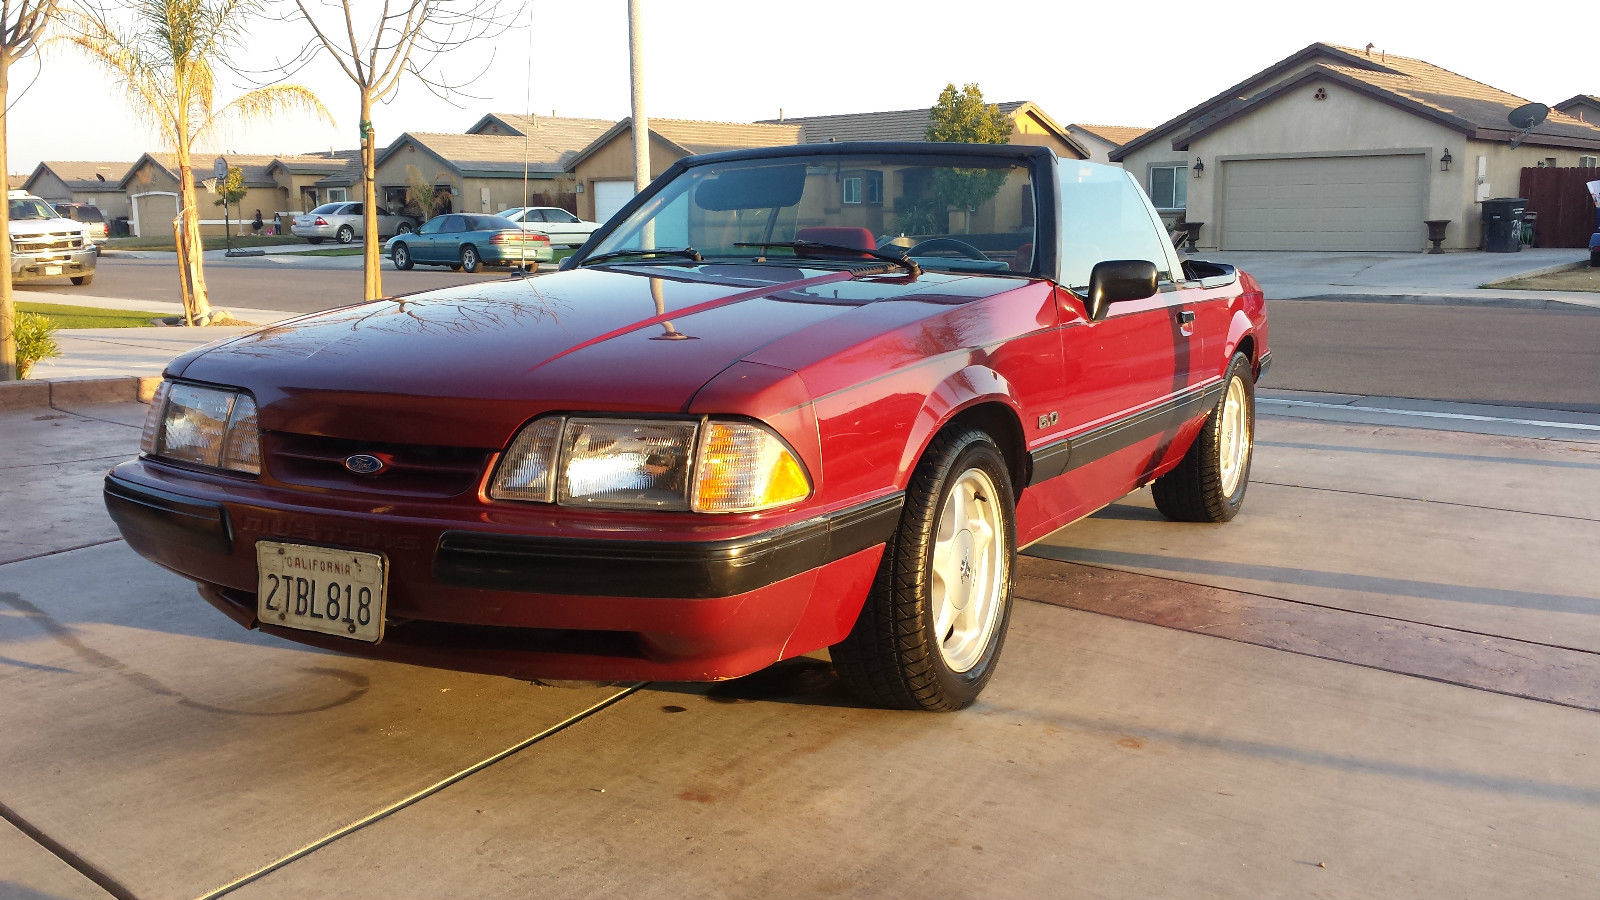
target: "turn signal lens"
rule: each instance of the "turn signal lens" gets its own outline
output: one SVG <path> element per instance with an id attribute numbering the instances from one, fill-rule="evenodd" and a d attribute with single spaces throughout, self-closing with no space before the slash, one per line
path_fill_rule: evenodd
<path id="1" fill-rule="evenodd" d="M 749 512 L 777 507 L 805 499 L 811 493 L 811 485 L 804 469 L 792 451 L 781 439 L 761 426 L 745 423 L 709 422 L 703 432 L 693 494 L 693 509 L 700 512 Z"/>
<path id="2" fill-rule="evenodd" d="M 165 413 L 167 395 L 171 387 L 171 383 L 163 380 L 153 396 L 141 434 L 140 443 L 140 452 L 148 455 L 156 453 L 157 440 Z"/>
<path id="3" fill-rule="evenodd" d="M 502 459 L 488 493 L 492 499 L 552 502 L 554 481 L 552 472 L 565 419 L 558 417 L 538 419 L 521 430 Z"/>
<path id="4" fill-rule="evenodd" d="M 252 474 L 259 475 L 261 470 L 260 443 L 257 408 L 252 398 L 244 393 L 236 397 L 229 420 L 221 458 L 221 468 Z"/>

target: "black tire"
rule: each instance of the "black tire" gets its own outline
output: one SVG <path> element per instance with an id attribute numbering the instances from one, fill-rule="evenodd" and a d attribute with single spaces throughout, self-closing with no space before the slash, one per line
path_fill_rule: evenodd
<path id="1" fill-rule="evenodd" d="M 413 232 L 413 226 L 408 222 L 402 221 L 397 225 L 396 234 L 409 234 Z"/>
<path id="2" fill-rule="evenodd" d="M 1591 250 L 1590 261 L 1590 267 L 1600 267 L 1600 250 Z"/>
<path id="3" fill-rule="evenodd" d="M 85 275 L 77 276 L 70 276 L 70 282 L 75 286 L 83 286 L 91 284 L 94 278 L 93 272 Z"/>
<path id="4" fill-rule="evenodd" d="M 992 675 L 1004 641 L 1012 604 L 1012 577 L 1016 552 L 1014 491 L 1002 453 L 990 437 L 979 430 L 962 428 L 939 434 L 929 446 L 911 477 L 898 527 L 888 542 L 870 593 L 850 635 L 831 649 L 832 663 L 845 685 L 865 701 L 890 708 L 948 711 L 964 708 L 976 699 Z M 945 660 L 933 618 L 933 553 L 945 499 L 967 471 L 977 469 L 989 477 L 998 495 L 985 502 L 999 502 L 1001 585 L 995 618 L 977 661 L 965 671 L 955 671 Z"/>
<path id="5" fill-rule="evenodd" d="M 413 268 L 414 262 L 407 245 L 402 242 L 396 242 L 391 249 L 391 258 L 396 270 L 409 270 Z"/>
<path id="6" fill-rule="evenodd" d="M 348 244 L 354 241 L 354 229 L 349 225 L 341 225 L 336 232 L 336 240 L 342 244 Z"/>
<path id="7" fill-rule="evenodd" d="M 478 271 L 481 265 L 481 258 L 478 252 L 474 246 L 469 244 L 461 247 L 460 252 L 460 266 L 463 271 L 470 273 L 474 273 Z"/>
<path id="8" fill-rule="evenodd" d="M 1241 510 L 1248 483 L 1254 440 L 1254 383 L 1250 362 L 1243 353 L 1233 356 L 1224 383 L 1223 395 L 1207 418 L 1199 434 L 1177 467 L 1156 479 L 1151 486 L 1155 504 L 1164 517 L 1174 521 L 1218 523 L 1231 520 Z M 1224 490 L 1223 442 L 1224 411 L 1231 388 L 1236 384 L 1242 389 L 1245 442 L 1241 469 L 1231 492 Z"/>
<path id="9" fill-rule="evenodd" d="M 322 243 L 324 239 L 321 237 L 308 237 L 307 242 L 314 245 Z"/>

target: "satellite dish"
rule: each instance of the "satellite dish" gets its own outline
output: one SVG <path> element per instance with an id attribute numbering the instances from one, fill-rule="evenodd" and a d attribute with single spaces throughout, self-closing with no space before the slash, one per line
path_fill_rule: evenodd
<path id="1" fill-rule="evenodd" d="M 1544 122 L 1550 111 L 1549 107 L 1541 103 L 1534 102 L 1520 106 L 1508 114 L 1508 121 L 1514 128 L 1519 129 L 1520 133 L 1512 139 L 1510 145 L 1513 150 L 1517 147 L 1534 127 Z"/>
<path id="2" fill-rule="evenodd" d="M 1523 131 L 1527 131 L 1545 121 L 1550 111 L 1549 107 L 1541 103 L 1533 102 L 1519 107 L 1511 112 L 1508 116 L 1509 123 L 1514 127 Z"/>

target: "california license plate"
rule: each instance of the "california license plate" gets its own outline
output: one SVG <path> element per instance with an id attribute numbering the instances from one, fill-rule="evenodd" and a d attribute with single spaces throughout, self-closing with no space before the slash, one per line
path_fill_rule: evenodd
<path id="1" fill-rule="evenodd" d="M 63 268 L 59 265 L 47 265 L 43 267 L 43 275 L 58 275 L 62 274 Z"/>
<path id="2" fill-rule="evenodd" d="M 386 598 L 386 559 L 380 554 L 272 541 L 258 541 L 258 619 L 263 623 L 333 635 L 374 643 L 382 639 Z"/>

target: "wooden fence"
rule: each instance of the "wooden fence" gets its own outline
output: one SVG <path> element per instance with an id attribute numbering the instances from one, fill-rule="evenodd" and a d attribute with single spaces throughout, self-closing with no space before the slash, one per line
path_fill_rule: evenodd
<path id="1" fill-rule="evenodd" d="M 1539 247 L 1572 248 L 1587 248 L 1589 238 L 1600 226 L 1597 222 L 1595 203 L 1586 186 L 1586 182 L 1600 180 L 1600 168 L 1522 168 L 1519 196 L 1527 199 L 1527 209 L 1538 213 L 1536 243 Z"/>

